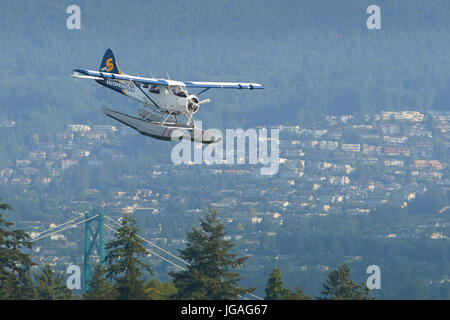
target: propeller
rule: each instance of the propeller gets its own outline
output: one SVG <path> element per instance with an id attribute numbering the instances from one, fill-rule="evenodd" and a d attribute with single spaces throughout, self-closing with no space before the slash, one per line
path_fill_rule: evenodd
<path id="1" fill-rule="evenodd" d="M 199 101 L 198 97 L 194 96 L 196 95 L 192 95 L 189 97 L 189 101 L 187 106 L 187 110 L 189 113 L 189 115 L 187 123 L 190 124 L 192 120 L 193 114 L 197 112 L 201 104 L 205 104 L 210 102 L 210 99 L 208 98 L 201 101 Z"/>

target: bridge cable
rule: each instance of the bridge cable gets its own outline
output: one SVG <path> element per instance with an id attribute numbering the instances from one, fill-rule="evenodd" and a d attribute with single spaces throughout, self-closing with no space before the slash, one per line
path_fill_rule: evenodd
<path id="1" fill-rule="evenodd" d="M 70 228 L 75 227 L 83 223 L 93 219 L 100 215 L 95 215 L 91 217 L 83 220 L 76 223 L 71 224 L 68 226 L 45 235 L 41 235 L 51 230 L 53 230 L 82 218 L 80 217 L 70 220 L 58 226 L 44 231 L 39 233 L 38 237 L 30 240 L 30 242 L 34 242 L 50 236 L 54 234 L 58 233 Z M 167 254 L 175 258 L 189 266 L 190 264 L 187 262 L 156 245 L 142 237 L 137 235 L 140 239 L 149 244 L 153 246 Z M 186 271 L 186 269 L 150 250 L 150 249 L 146 248 L 147 251 L 159 258 L 180 269 L 183 271 Z M 118 234 L 118 231 L 105 223 L 105 227 Z M 113 219 L 108 216 L 104 216 L 111 221 L 120 226 L 120 224 Z M 262 298 L 257 296 L 250 293 L 247 294 L 260 300 L 264 300 Z M 247 300 L 250 300 L 240 295 L 238 296 L 244 299 Z"/>
<path id="2" fill-rule="evenodd" d="M 139 235 L 137 235 L 138 238 L 154 247 L 155 247 L 163 252 L 176 259 L 182 262 L 188 266 L 190 265 L 189 263 L 180 258 L 165 250 L 151 242 L 144 238 Z M 121 224 L 116 221 L 108 216 L 104 216 L 114 223 L 119 226 L 121 226 Z"/>
<path id="3" fill-rule="evenodd" d="M 76 226 L 80 224 L 95 218 L 99 216 L 100 215 L 96 215 L 94 216 L 83 220 L 74 224 L 72 224 L 66 227 L 48 234 L 43 236 L 39 236 L 36 238 L 30 240 L 30 242 L 34 242 L 36 241 L 47 237 L 65 230 Z"/>
<path id="4" fill-rule="evenodd" d="M 182 270 L 182 271 L 186 271 L 187 270 L 182 267 L 161 256 L 151 251 L 150 249 L 146 248 L 146 250 L 150 252 L 152 254 L 161 259 L 178 268 Z M 106 227 L 112 231 L 116 233 L 118 233 L 120 232 L 113 228 L 108 225 L 105 224 L 105 228 Z"/>
<path id="5" fill-rule="evenodd" d="M 35 238 L 38 237 L 40 237 L 45 233 L 49 231 L 53 231 L 67 224 L 75 221 L 81 218 L 83 218 L 83 216 L 80 216 L 76 218 L 68 221 L 60 225 L 53 227 L 50 228 L 46 230 L 39 233 L 38 234 Z"/>
<path id="6" fill-rule="evenodd" d="M 149 241 L 142 237 L 138 235 L 137 235 L 140 239 L 149 244 L 155 247 L 164 252 L 172 257 L 173 257 L 184 263 L 188 266 L 190 266 L 191 265 L 187 262 L 178 257 L 163 249 Z M 107 218 L 111 221 L 115 223 L 115 224 L 120 226 L 122 225 L 110 217 L 108 216 L 104 216 Z M 257 299 L 262 300 L 264 299 L 260 297 L 252 294 L 250 293 L 246 293 L 249 295 Z M 155 255 L 168 262 L 172 264 L 173 264 L 173 263 L 155 254 Z M 240 295 L 238 296 L 246 300 L 250 300 Z M 185 269 L 180 267 L 175 264 L 173 265 L 175 265 L 180 268 L 184 271 L 186 271 Z M 111 229 L 109 226 L 105 225 L 106 226 Z M 148 248 L 147 250 L 148 250 L 151 252 Z M 114 230 L 117 232 L 115 229 Z"/>

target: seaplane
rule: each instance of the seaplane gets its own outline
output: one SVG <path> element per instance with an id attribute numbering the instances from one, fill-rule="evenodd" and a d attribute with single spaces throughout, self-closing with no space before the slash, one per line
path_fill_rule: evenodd
<path id="1" fill-rule="evenodd" d="M 209 98 L 200 100 L 198 96 L 210 89 L 264 89 L 263 85 L 256 83 L 226 82 L 178 81 L 169 79 L 149 78 L 129 75 L 122 72 L 119 67 L 111 49 L 107 49 L 102 60 L 99 71 L 83 69 L 74 69 L 71 77 L 94 80 L 101 85 L 140 102 L 143 106 L 139 111 L 137 116 L 128 115 L 103 106 L 102 110 L 108 116 L 136 130 L 146 136 L 162 140 L 178 140 L 185 137 L 192 141 L 204 143 L 212 143 L 220 141 L 220 137 L 216 137 L 205 130 L 196 127 L 193 117 L 199 110 L 200 105 L 210 102 Z M 199 91 L 193 95 L 192 90 Z"/>

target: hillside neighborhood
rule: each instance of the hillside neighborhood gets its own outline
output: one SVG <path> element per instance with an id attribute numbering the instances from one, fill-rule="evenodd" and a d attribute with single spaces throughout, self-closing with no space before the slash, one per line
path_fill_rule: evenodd
<path id="1" fill-rule="evenodd" d="M 52 220 L 22 220 L 18 224 L 33 236 L 64 221 L 75 215 L 81 215 L 86 208 L 99 208 L 110 215 L 117 217 L 126 212 L 136 214 L 139 226 L 147 238 L 178 248 L 186 235 L 175 230 L 169 238 L 165 226 L 150 217 L 178 214 L 190 221 L 208 207 L 215 207 L 225 215 L 227 222 L 236 226 L 231 235 L 251 253 L 261 244 L 256 232 L 242 232 L 252 226 L 267 224 L 280 225 L 319 216 L 344 215 L 369 215 L 383 203 L 404 208 L 420 194 L 425 193 L 430 185 L 437 185 L 444 190 L 450 190 L 450 179 L 448 166 L 450 139 L 450 112 L 431 111 L 426 114 L 416 111 L 385 112 L 362 116 L 327 116 L 311 128 L 296 126 L 279 126 L 279 172 L 273 176 L 260 176 L 259 165 L 189 165 L 155 164 L 152 170 L 134 174 L 120 173 L 114 192 L 103 194 L 92 180 L 79 197 L 57 210 L 65 213 Z M 124 164 L 135 160 L 122 149 L 132 131 L 124 126 L 103 125 L 68 124 L 65 130 L 59 133 L 52 142 L 39 141 L 34 149 L 29 151 L 28 156 L 0 169 L 0 187 L 16 186 L 23 190 L 22 198 L 33 197 L 33 189 L 64 183 L 65 173 L 79 166 L 97 169 L 108 163 L 119 161 Z M 442 208 L 442 217 L 430 219 L 426 224 L 393 226 L 388 230 L 381 229 L 376 236 L 389 239 L 394 238 L 441 239 L 449 237 L 449 208 Z M 42 263 L 69 264 L 81 258 L 81 245 L 74 235 L 54 234 L 45 246 L 38 245 L 34 247 L 36 259 Z M 201 202 L 192 200 L 194 186 L 189 182 L 193 174 L 202 182 L 213 176 L 238 182 L 231 185 L 213 185 L 195 191 L 203 193 Z M 13 130 L 16 123 L 12 120 L 2 121 L 0 130 Z M 328 266 L 318 265 L 319 270 L 326 271 Z M 277 233 L 266 229 L 268 237 Z M 287 258 L 274 253 L 276 259 Z"/>

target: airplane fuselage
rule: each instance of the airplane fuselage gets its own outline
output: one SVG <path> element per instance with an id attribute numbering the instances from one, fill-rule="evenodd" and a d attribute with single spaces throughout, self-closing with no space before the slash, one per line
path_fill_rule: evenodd
<path id="1" fill-rule="evenodd" d="M 194 114 L 198 110 L 199 100 L 195 95 L 189 94 L 182 82 L 170 80 L 165 80 L 170 84 L 167 86 L 154 84 L 136 83 L 131 81 L 107 79 L 105 80 L 97 80 L 97 82 L 104 86 L 114 90 L 150 107 L 158 107 L 162 111 L 174 114 L 181 114 L 189 115 L 192 110 Z"/>

